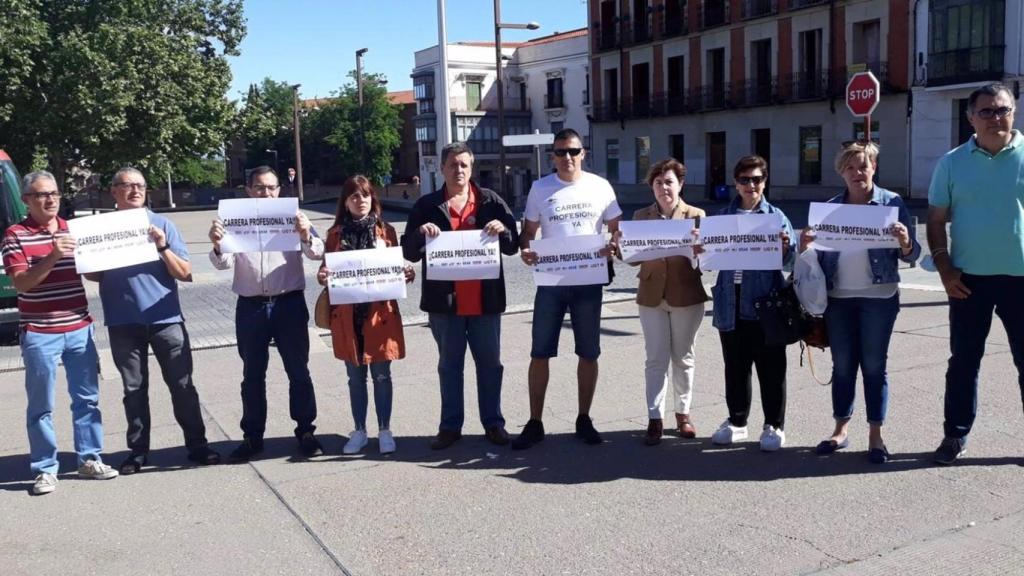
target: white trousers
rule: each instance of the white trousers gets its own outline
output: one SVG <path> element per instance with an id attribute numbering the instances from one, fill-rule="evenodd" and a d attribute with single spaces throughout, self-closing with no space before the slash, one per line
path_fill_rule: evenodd
<path id="1" fill-rule="evenodd" d="M 663 419 L 669 366 L 671 360 L 673 385 L 675 397 L 675 412 L 679 414 L 689 414 L 695 369 L 694 356 L 695 338 L 704 316 L 705 304 L 701 303 L 683 307 L 671 307 L 663 300 L 658 307 L 639 306 L 639 316 L 645 340 L 646 356 L 645 371 L 647 408 L 650 419 Z"/>

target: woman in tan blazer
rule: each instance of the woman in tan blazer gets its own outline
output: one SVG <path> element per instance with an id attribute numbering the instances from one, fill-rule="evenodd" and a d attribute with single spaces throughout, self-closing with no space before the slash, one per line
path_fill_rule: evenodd
<path id="1" fill-rule="evenodd" d="M 704 315 L 705 302 L 709 299 L 701 281 L 701 272 L 688 258 L 675 256 L 640 263 L 638 295 L 639 315 L 645 339 L 646 357 L 645 372 L 647 405 L 649 420 L 645 443 L 652 446 L 660 443 L 663 431 L 663 418 L 669 366 L 671 361 L 677 430 L 682 438 L 695 438 L 696 432 L 689 415 L 694 375 L 694 341 Z M 699 227 L 699 219 L 706 214 L 703 210 L 686 204 L 680 195 L 686 172 L 685 166 L 676 159 L 670 158 L 652 165 L 646 179 L 653 191 L 655 203 L 634 213 L 632 220 L 677 219 L 696 219 Z"/>

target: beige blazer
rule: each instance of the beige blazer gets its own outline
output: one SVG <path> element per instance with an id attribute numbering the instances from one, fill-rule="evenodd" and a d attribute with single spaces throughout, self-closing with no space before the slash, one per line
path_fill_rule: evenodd
<path id="1" fill-rule="evenodd" d="M 701 281 L 701 272 L 692 266 L 687 258 L 679 256 L 641 262 L 638 277 L 640 281 L 636 301 L 639 305 L 653 307 L 659 306 L 664 299 L 670 306 L 679 307 L 693 305 L 710 300 Z M 671 219 L 698 219 L 705 216 L 705 212 L 701 209 L 686 204 L 680 200 L 672 215 Z M 633 215 L 632 220 L 650 220 L 662 218 L 656 203 L 638 210 Z"/>

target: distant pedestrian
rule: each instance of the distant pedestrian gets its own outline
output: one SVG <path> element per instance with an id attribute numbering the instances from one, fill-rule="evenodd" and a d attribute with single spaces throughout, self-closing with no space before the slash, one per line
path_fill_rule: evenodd
<path id="1" fill-rule="evenodd" d="M 966 142 L 939 159 L 930 185 L 927 237 L 932 257 L 949 299 L 950 341 L 951 353 L 945 379 L 944 419 L 944 438 L 933 456 L 938 464 L 952 464 L 964 453 L 977 411 L 979 370 L 994 311 L 1003 323 L 1014 362 L 1018 369 L 1018 382 L 1024 399 L 1024 290 L 1024 135 L 1014 128 L 1015 99 L 1006 85 L 992 83 L 977 89 L 970 94 L 967 105 L 967 117 L 976 133 Z M 951 246 L 947 240 L 946 221 L 950 223 Z"/>
<path id="2" fill-rule="evenodd" d="M 479 415 L 487 439 L 493 444 L 505 446 L 509 441 L 501 408 L 501 395 L 504 369 L 501 360 L 501 315 L 507 306 L 503 266 L 497 279 L 456 281 L 430 280 L 426 276 L 425 246 L 428 238 L 436 237 L 443 231 L 476 230 L 498 238 L 500 253 L 507 255 L 515 254 L 518 246 L 518 234 L 514 217 L 503 199 L 491 190 L 479 187 L 472 179 L 474 153 L 465 142 L 453 142 L 442 149 L 441 160 L 445 183 L 440 190 L 420 197 L 410 212 L 402 242 L 405 258 L 412 262 L 422 262 L 422 284 L 420 309 L 428 313 L 430 329 L 438 348 L 438 370 L 441 398 L 441 414 L 438 432 L 429 447 L 436 450 L 448 448 L 461 438 L 464 421 L 464 370 L 466 347 L 470 349 L 475 365 Z"/>
<path id="3" fill-rule="evenodd" d="M 98 359 L 93 337 L 93 326 L 83 285 L 76 270 L 74 257 L 75 241 L 68 231 L 67 222 L 58 216 L 61 195 L 54 177 L 49 172 L 39 171 L 25 175 L 22 185 L 22 198 L 28 209 L 28 216 L 22 221 L 9 227 L 3 237 L 2 252 L 5 270 L 18 294 L 22 356 L 25 367 L 25 386 L 28 400 L 26 414 L 32 473 L 36 475 L 32 491 L 36 494 L 50 493 L 56 489 L 59 466 L 56 435 L 52 420 L 58 363 L 63 362 L 71 403 L 75 447 L 79 477 L 93 479 L 112 479 L 119 473 L 102 461 L 103 435 L 102 418 L 99 406 Z"/>
<path id="4" fill-rule="evenodd" d="M 309 314 L 304 295 L 305 275 L 302 260 L 303 255 L 312 260 L 321 260 L 325 245 L 316 234 L 307 216 L 299 210 L 296 215 L 295 229 L 299 233 L 301 252 L 222 253 L 220 244 L 225 234 L 223 223 L 218 219 L 213 222 L 208 235 L 214 247 L 208 255 L 215 268 L 222 270 L 234 267 L 232 290 L 238 295 L 235 314 L 237 349 L 243 363 L 243 379 L 241 384 L 243 441 L 228 457 L 234 462 L 246 461 L 262 451 L 267 414 L 266 381 L 270 342 L 275 343 L 289 381 L 289 409 L 291 418 L 296 422 L 295 434 L 302 455 L 308 457 L 322 454 L 322 446 L 315 437 L 316 400 L 313 384 L 308 370 L 309 338 L 308 326 Z M 251 171 L 246 191 L 250 198 L 276 198 L 281 190 L 277 176 L 271 167 L 261 166 Z"/>
<path id="5" fill-rule="evenodd" d="M 397 300 L 388 300 L 368 303 L 331 306 L 330 332 L 335 356 L 345 362 L 351 407 L 355 427 L 343 449 L 344 454 L 357 454 L 369 443 L 366 423 L 369 399 L 367 384 L 368 373 L 372 376 L 379 437 L 378 441 L 380 454 L 387 454 L 396 451 L 396 445 L 390 426 L 393 392 L 391 373 L 391 362 L 405 357 L 404 331 Z M 379 199 L 368 179 L 360 174 L 345 180 L 337 205 L 334 224 L 327 232 L 325 253 L 393 247 L 399 245 L 394 227 L 383 220 Z M 322 264 L 317 277 L 319 284 L 327 286 L 327 264 Z M 411 282 L 415 276 L 414 268 L 406 266 L 406 281 Z"/>
<path id="6" fill-rule="evenodd" d="M 174 224 L 165 217 L 147 210 L 150 236 L 160 256 L 157 261 L 88 274 L 86 278 L 98 282 L 114 363 L 121 377 L 124 390 L 123 401 L 127 423 L 126 440 L 129 453 L 119 467 L 120 473 L 126 475 L 137 473 L 148 461 L 151 431 L 148 358 L 151 347 L 169 391 L 175 418 L 182 430 L 189 460 L 204 466 L 220 463 L 220 455 L 208 446 L 199 398 L 192 379 L 193 361 L 188 331 L 185 326 L 178 295 L 177 282 L 192 282 L 191 265 L 186 244 Z M 143 209 L 146 204 L 146 182 L 141 172 L 133 168 L 122 168 L 112 177 L 111 192 L 118 210 Z"/>

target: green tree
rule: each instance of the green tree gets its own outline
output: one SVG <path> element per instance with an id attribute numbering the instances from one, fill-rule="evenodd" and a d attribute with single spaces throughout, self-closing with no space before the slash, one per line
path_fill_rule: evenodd
<path id="1" fill-rule="evenodd" d="M 226 174 L 224 159 L 210 158 L 189 158 L 177 163 L 172 169 L 172 178 L 174 182 L 186 182 L 198 187 L 218 187 L 224 183 Z"/>
<path id="2" fill-rule="evenodd" d="M 0 147 L 7 148 L 22 166 L 41 154 L 60 179 L 69 168 L 78 167 L 106 174 L 128 163 L 150 171 L 165 172 L 171 165 L 221 151 L 233 124 L 234 108 L 225 96 L 231 79 L 227 56 L 236 55 L 245 31 L 241 0 L 6 0 L 0 16 L 0 78 L 6 84 L 0 95 Z"/>
<path id="3" fill-rule="evenodd" d="M 237 123 L 238 136 L 242 138 L 247 152 L 246 165 L 252 167 L 261 164 L 274 165 L 274 156 L 266 150 L 277 150 L 279 164 L 275 169 L 284 170 L 286 166 L 294 166 L 293 91 L 290 83 L 274 80 L 268 77 L 263 79 L 259 85 L 252 85 L 243 100 Z"/>
<path id="4" fill-rule="evenodd" d="M 363 74 L 363 96 L 364 104 L 360 111 L 356 84 L 352 83 L 343 86 L 338 97 L 333 99 L 324 109 L 327 136 L 323 137 L 326 142 L 335 146 L 339 154 L 344 172 L 348 175 L 362 173 L 375 183 L 381 183 L 383 178 L 391 173 L 393 153 L 401 144 L 401 131 L 400 106 L 391 104 L 387 96 L 384 76 L 379 74 Z M 362 138 L 365 134 L 366 158 L 364 167 L 362 153 Z M 354 70 L 350 75 L 355 78 Z"/>

